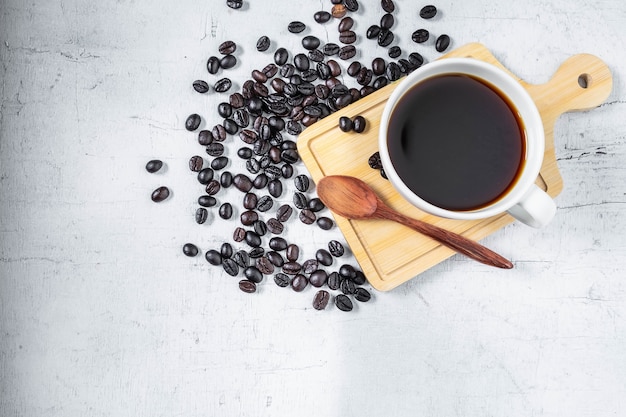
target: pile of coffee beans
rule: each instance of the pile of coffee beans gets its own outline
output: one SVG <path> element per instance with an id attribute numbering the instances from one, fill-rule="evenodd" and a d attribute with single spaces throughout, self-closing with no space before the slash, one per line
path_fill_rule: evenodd
<path id="1" fill-rule="evenodd" d="M 303 292 L 309 285 L 318 289 L 311 303 L 316 310 L 325 309 L 331 300 L 340 311 L 352 311 L 355 302 L 368 302 L 372 296 L 363 286 L 367 281 L 363 272 L 341 260 L 346 252 L 343 243 L 333 239 L 313 254 L 308 254 L 295 242 L 288 242 L 283 235 L 296 219 L 304 225 L 317 225 L 320 230 L 331 230 L 334 223 L 322 201 L 313 192 L 311 179 L 304 173 L 296 143 L 297 137 L 305 128 L 417 69 L 426 62 L 421 52 L 413 51 L 402 58 L 403 51 L 396 39 L 410 37 L 415 43 L 424 44 L 430 37 L 428 30 L 419 27 L 412 33 L 396 37 L 393 31 L 396 17 L 394 0 L 381 0 L 382 17 L 362 33 L 355 32 L 355 13 L 359 8 L 359 0 L 331 0 L 328 10 L 320 10 L 310 17 L 312 24 L 324 25 L 333 20 L 337 22 L 336 41 L 323 43 L 318 37 L 308 34 L 301 37 L 302 50 L 289 51 L 279 45 L 270 53 L 273 59 L 250 70 L 250 79 L 233 81 L 225 73 L 238 64 L 237 51 L 251 46 L 238 47 L 236 41 L 226 40 L 218 46 L 217 53 L 207 58 L 206 67 L 211 82 L 199 78 L 190 84 L 198 94 L 220 94 L 224 97 L 215 110 L 221 121 L 202 128 L 203 118 L 195 112 L 185 119 L 185 129 L 196 134 L 205 155 L 193 155 L 189 160 L 189 167 L 204 192 L 198 197 L 195 222 L 204 224 L 218 217 L 233 223 L 232 237 L 226 237 L 219 248 L 208 248 L 203 256 L 210 265 L 221 268 L 227 275 L 242 278 L 238 284 L 241 291 L 254 294 L 268 276 L 278 287 L 289 287 L 296 292 Z M 376 41 L 393 61 L 376 56 L 368 65 L 353 59 L 358 53 L 355 45 L 361 36 Z M 340 117 L 338 128 L 345 132 L 363 132 L 368 124 L 362 116 Z M 285 29 L 294 36 L 305 32 L 309 20 L 300 17 L 291 21 Z M 154 202 L 164 201 L 171 194 L 167 187 L 161 185 L 150 196 Z M 254 47 L 260 52 L 268 51 L 274 42 L 262 33 Z M 416 12 L 423 19 L 431 19 L 437 15 L 437 8 L 429 5 Z M 450 37 L 441 34 L 435 43 L 435 49 L 441 53 L 449 47 Z M 194 243 L 186 243 L 182 249 L 184 255 L 195 258 L 201 251 Z M 145 167 L 149 173 L 157 172 L 164 164 L 159 160 L 150 160 Z M 229 8 L 246 10 L 243 0 L 226 0 Z M 367 161 L 371 167 L 382 171 L 379 156 L 375 154 Z M 229 188 L 237 189 L 235 201 L 222 201 Z M 236 173 L 231 159 L 235 154 L 245 168 Z M 341 77 L 344 72 L 351 76 L 344 84 Z M 242 85 L 238 91 L 231 91 L 234 85 Z"/>

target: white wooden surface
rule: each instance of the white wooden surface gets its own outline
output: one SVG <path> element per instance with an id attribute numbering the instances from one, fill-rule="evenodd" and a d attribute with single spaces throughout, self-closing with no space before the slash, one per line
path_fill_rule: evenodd
<path id="1" fill-rule="evenodd" d="M 285 31 L 289 20 L 302 20 L 325 41 L 337 41 L 336 22 L 318 26 L 311 17 L 316 10 L 330 9 L 330 1 L 294 1 L 245 0 L 245 10 L 228 10 L 223 0 L 197 1 L 2 0 L 0 10 L 0 416 L 32 416 L 454 416 L 622 416 L 626 414 L 626 130 L 625 41 L 626 7 L 621 0 L 439 1 L 440 18 L 422 23 L 416 15 L 423 3 L 397 0 L 395 32 L 404 51 L 419 50 L 432 60 L 437 56 L 432 45 L 422 48 L 410 42 L 410 33 L 420 26 L 451 35 L 455 47 L 474 40 L 484 43 L 508 68 L 531 83 L 545 82 L 567 56 L 585 51 L 603 58 L 614 71 L 614 93 L 600 109 L 562 116 L 554 130 L 557 153 L 565 184 L 554 222 L 542 231 L 515 224 L 483 241 L 515 262 L 513 271 L 494 270 L 457 256 L 389 293 L 375 293 L 372 301 L 347 314 L 334 308 L 319 313 L 310 307 L 314 289 L 298 294 L 265 281 L 256 295 L 241 294 L 235 280 L 198 258 L 185 258 L 179 248 L 188 240 L 206 250 L 231 237 L 232 226 L 218 218 L 200 227 L 192 219 L 200 189 L 187 168 L 188 157 L 202 151 L 183 125 L 188 113 L 199 112 L 211 126 L 220 120 L 213 108 L 225 97 L 197 95 L 189 86 L 195 78 L 218 79 L 206 73 L 205 62 L 223 40 L 232 39 L 240 45 L 238 66 L 227 72 L 239 88 L 252 69 L 268 64 L 277 45 L 298 50 L 300 36 Z M 294 219 L 288 225 L 288 236 L 303 242 L 308 254 L 340 234 L 302 226 Z M 356 29 L 360 35 L 382 15 L 378 0 L 361 0 Z M 149 200 L 150 191 L 162 183 L 171 187 L 174 196 L 158 206 Z M 358 45 L 363 63 L 384 52 L 362 37 Z M 164 159 L 168 168 L 155 176 L 144 172 L 145 162 L 154 157 Z M 262 33 L 274 40 L 269 52 L 258 54 L 253 45 Z"/>

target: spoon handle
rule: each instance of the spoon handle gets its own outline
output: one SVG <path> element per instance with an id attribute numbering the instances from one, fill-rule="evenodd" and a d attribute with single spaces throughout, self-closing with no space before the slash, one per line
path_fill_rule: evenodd
<path id="1" fill-rule="evenodd" d="M 482 245 L 461 235 L 441 228 L 422 221 L 405 216 L 397 212 L 386 206 L 379 204 L 378 211 L 381 216 L 407 226 L 433 239 L 455 251 L 484 264 L 505 269 L 510 269 L 514 266 L 510 261 Z"/>

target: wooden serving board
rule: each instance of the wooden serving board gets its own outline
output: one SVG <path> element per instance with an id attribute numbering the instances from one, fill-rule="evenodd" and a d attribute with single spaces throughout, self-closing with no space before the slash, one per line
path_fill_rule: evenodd
<path id="1" fill-rule="evenodd" d="M 348 175 L 360 178 L 372 186 L 382 199 L 395 209 L 411 217 L 417 218 L 463 235 L 474 240 L 480 240 L 515 220 L 508 213 L 481 220 L 465 221 L 446 219 L 426 214 L 408 203 L 379 172 L 368 167 L 368 158 L 378 150 L 378 133 L 381 115 L 387 99 L 399 81 L 397 81 L 308 127 L 298 138 L 299 153 L 315 182 L 327 175 Z M 606 100 L 612 89 L 612 77 L 609 69 L 600 59 L 588 54 L 580 54 L 571 57 L 563 63 L 549 82 L 541 85 L 528 84 L 512 74 L 481 44 L 472 42 L 445 55 L 440 59 L 450 57 L 472 57 L 495 65 L 506 71 L 519 81 L 535 101 L 543 120 L 546 143 L 544 161 L 537 182 L 552 198 L 562 192 L 563 184 L 556 162 L 553 135 L 554 122 L 563 112 L 590 109 L 599 105 Z M 351 220 L 335 215 L 335 219 L 354 255 L 372 286 L 378 290 L 386 291 L 394 288 L 453 255 L 453 251 L 424 236 L 404 226 L 386 220 Z M 342 116 L 353 117 L 357 115 L 363 115 L 369 124 L 362 134 L 342 132 L 338 127 L 338 119 Z"/>

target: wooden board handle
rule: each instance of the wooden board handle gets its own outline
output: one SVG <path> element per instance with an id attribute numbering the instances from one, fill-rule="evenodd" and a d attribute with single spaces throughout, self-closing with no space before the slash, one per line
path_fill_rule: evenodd
<path id="1" fill-rule="evenodd" d="M 547 83 L 540 85 L 531 85 L 521 81 L 534 100 L 545 122 L 554 122 L 563 112 L 588 110 L 598 106 L 606 100 L 612 91 L 612 78 L 610 70 L 606 64 L 594 55 L 586 54 L 578 54 L 567 59 L 558 69 L 552 78 Z"/>

